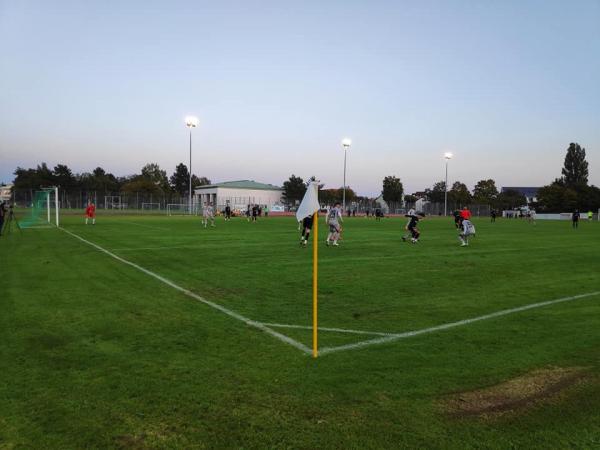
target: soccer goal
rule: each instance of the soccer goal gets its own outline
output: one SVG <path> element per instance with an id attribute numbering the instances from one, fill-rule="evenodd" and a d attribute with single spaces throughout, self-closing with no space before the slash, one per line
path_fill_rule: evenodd
<path id="1" fill-rule="evenodd" d="M 196 215 L 197 213 L 197 206 L 195 203 L 190 210 L 190 204 L 166 204 L 166 211 L 168 216 L 179 215 L 191 215 L 189 214 Z"/>
<path id="2" fill-rule="evenodd" d="M 38 227 L 59 226 L 60 208 L 58 197 L 58 187 L 45 188 L 35 192 L 32 199 L 31 210 L 26 216 L 19 220 L 19 226 L 22 228 L 31 228 Z"/>
<path id="3" fill-rule="evenodd" d="M 105 209 L 125 209 L 127 205 L 122 202 L 122 197 L 120 196 L 106 196 L 104 197 L 105 201 L 104 203 Z"/>
<path id="4" fill-rule="evenodd" d="M 142 203 L 142 210 L 155 210 L 160 211 L 160 203 Z"/>

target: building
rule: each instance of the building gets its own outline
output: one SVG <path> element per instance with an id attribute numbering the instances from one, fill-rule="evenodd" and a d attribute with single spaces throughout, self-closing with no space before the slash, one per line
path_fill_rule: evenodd
<path id="1" fill-rule="evenodd" d="M 268 206 L 270 210 L 282 208 L 283 203 L 282 199 L 283 193 L 283 188 L 274 185 L 256 182 L 252 180 L 241 180 L 218 183 L 195 188 L 195 200 L 200 206 L 207 202 L 211 202 L 219 209 L 223 209 L 228 202 L 232 209 L 237 210 L 245 211 L 249 204 L 257 204 L 263 206 Z"/>
<path id="2" fill-rule="evenodd" d="M 501 193 L 505 193 L 507 191 L 515 191 L 520 193 L 526 198 L 527 204 L 533 203 L 537 202 L 537 194 L 540 187 L 501 187 Z"/>
<path id="3" fill-rule="evenodd" d="M 13 186 L 12 184 L 8 185 L 4 185 L 0 186 L 0 202 L 9 202 L 11 199 L 12 195 L 11 191 Z"/>

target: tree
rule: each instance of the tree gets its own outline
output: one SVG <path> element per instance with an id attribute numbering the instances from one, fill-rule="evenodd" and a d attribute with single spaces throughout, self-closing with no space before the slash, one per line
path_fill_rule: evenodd
<path id="1" fill-rule="evenodd" d="M 452 186 L 448 193 L 448 199 L 456 205 L 465 206 L 470 204 L 472 198 L 467 186 L 463 183 L 456 181 Z"/>
<path id="2" fill-rule="evenodd" d="M 15 177 L 13 184 L 15 190 L 24 189 L 33 189 L 39 187 L 37 174 L 36 169 L 28 169 L 17 167 L 14 173 Z"/>
<path id="3" fill-rule="evenodd" d="M 186 165 L 181 163 L 176 166 L 175 172 L 170 178 L 170 183 L 173 190 L 183 196 L 187 194 L 189 190 L 189 173 L 188 169 Z"/>
<path id="4" fill-rule="evenodd" d="M 301 201 L 307 189 L 303 179 L 292 174 L 288 180 L 283 183 L 283 196 L 285 200 L 288 204 L 293 204 L 297 201 Z"/>
<path id="5" fill-rule="evenodd" d="M 192 189 L 193 189 L 199 186 L 209 185 L 211 184 L 211 180 L 206 177 L 199 177 L 193 174 L 192 175 Z"/>
<path id="6" fill-rule="evenodd" d="M 473 192 L 473 196 L 476 202 L 486 204 L 492 204 L 498 195 L 498 191 L 496 187 L 494 179 L 487 179 L 478 181 L 474 188 Z"/>
<path id="7" fill-rule="evenodd" d="M 495 207 L 499 209 L 504 210 L 513 209 L 525 205 L 527 201 L 524 195 L 515 190 L 508 190 L 499 194 L 495 202 Z"/>
<path id="8" fill-rule="evenodd" d="M 446 189 L 446 185 L 444 181 L 436 182 L 431 189 L 426 189 L 425 194 L 428 201 L 435 203 L 444 203 Z"/>
<path id="9" fill-rule="evenodd" d="M 133 193 L 137 192 L 151 194 L 158 194 L 163 193 L 159 185 L 152 181 L 144 178 L 140 176 L 136 176 L 131 180 L 126 183 L 122 186 L 122 191 L 125 192 Z"/>
<path id="10" fill-rule="evenodd" d="M 169 191 L 170 188 L 166 172 L 165 170 L 160 169 L 159 165 L 155 163 L 149 163 L 144 166 L 141 171 L 141 176 L 144 180 L 149 181 L 155 184 L 163 191 Z"/>
<path id="11" fill-rule="evenodd" d="M 542 211 L 558 213 L 561 212 L 570 212 L 578 209 L 581 211 L 596 210 L 600 208 L 600 189 L 595 186 L 577 186 L 577 188 L 569 187 L 559 180 L 557 180 L 550 185 L 540 188 L 538 192 L 538 203 Z"/>
<path id="12" fill-rule="evenodd" d="M 67 165 L 59 164 L 54 167 L 53 171 L 53 175 L 55 182 L 60 188 L 65 189 L 70 189 L 76 185 L 77 181 L 71 170 Z"/>
<path id="13" fill-rule="evenodd" d="M 579 186 L 587 186 L 588 178 L 588 163 L 585 158 L 586 154 L 585 149 L 576 143 L 570 143 L 564 162 L 564 166 L 562 170 L 562 178 L 566 186 L 572 188 Z"/>
<path id="14" fill-rule="evenodd" d="M 383 180 L 383 187 L 382 192 L 383 200 L 389 205 L 392 210 L 396 209 L 398 205 L 400 205 L 402 201 L 403 191 L 403 185 L 400 179 L 394 176 L 386 176 Z"/>
<path id="15" fill-rule="evenodd" d="M 412 195 L 405 195 L 404 197 L 404 201 L 407 208 L 413 208 L 416 206 L 416 202 L 418 199 L 416 196 Z"/>

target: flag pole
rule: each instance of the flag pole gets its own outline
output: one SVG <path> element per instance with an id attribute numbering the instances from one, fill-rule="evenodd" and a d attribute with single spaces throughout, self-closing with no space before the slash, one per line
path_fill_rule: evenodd
<path id="1" fill-rule="evenodd" d="M 318 279 L 318 210 L 314 213 L 313 220 L 314 231 L 313 240 L 313 354 L 312 352 L 313 358 L 317 358 L 318 354 Z"/>

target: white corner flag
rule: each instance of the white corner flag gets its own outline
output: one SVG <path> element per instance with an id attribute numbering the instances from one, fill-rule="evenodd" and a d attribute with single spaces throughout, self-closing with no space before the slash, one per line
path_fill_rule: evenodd
<path id="1" fill-rule="evenodd" d="M 318 181 L 311 181 L 307 188 L 306 192 L 296 213 L 297 221 L 300 221 L 309 216 L 311 216 L 320 209 L 320 205 L 318 199 Z"/>
<path id="2" fill-rule="evenodd" d="M 312 354 L 315 359 L 318 354 L 318 213 L 320 209 L 320 205 L 318 199 L 318 181 L 312 181 L 308 186 L 305 194 L 297 211 L 296 216 L 297 220 L 301 221 L 307 217 L 314 216 L 313 225 L 313 281 L 312 285 L 313 303 L 313 349 Z"/>

